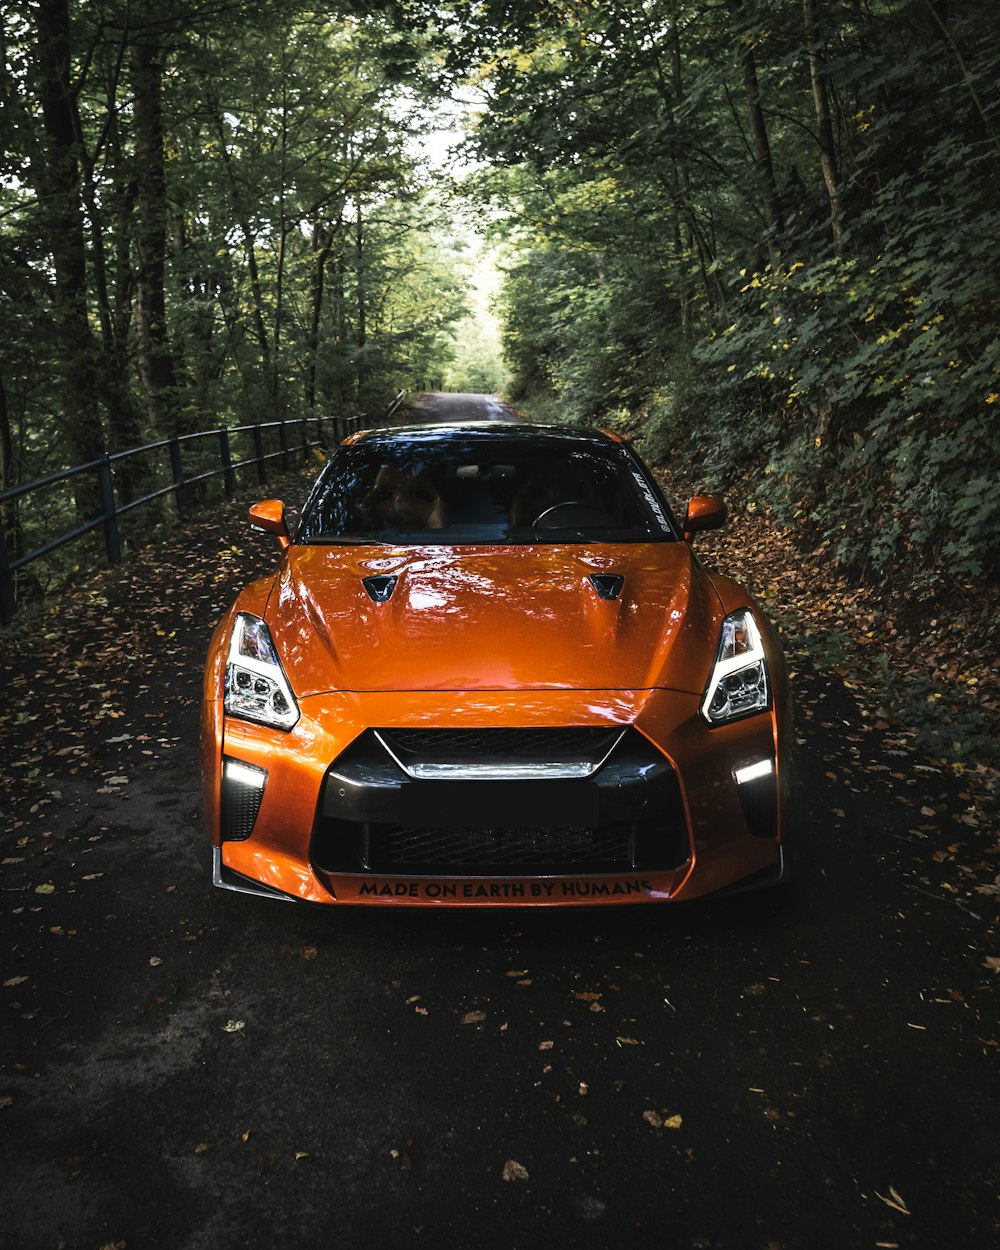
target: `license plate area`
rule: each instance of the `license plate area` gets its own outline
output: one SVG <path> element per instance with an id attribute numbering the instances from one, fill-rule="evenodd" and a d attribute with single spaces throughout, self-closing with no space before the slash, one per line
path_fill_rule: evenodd
<path id="1" fill-rule="evenodd" d="M 437 827 L 452 825 L 464 827 L 521 828 L 555 825 L 566 827 L 594 828 L 600 823 L 597 788 L 590 781 L 529 780 L 525 781 L 421 781 L 407 786 L 403 805 L 407 823 L 414 827 Z"/>

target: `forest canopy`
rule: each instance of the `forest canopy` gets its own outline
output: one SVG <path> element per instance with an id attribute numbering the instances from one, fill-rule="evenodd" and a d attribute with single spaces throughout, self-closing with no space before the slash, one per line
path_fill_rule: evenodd
<path id="1" fill-rule="evenodd" d="M 720 490 L 741 477 L 775 511 L 861 576 L 904 575 L 930 587 L 946 576 L 995 576 L 1000 558 L 1000 348 L 994 294 L 1000 270 L 1000 60 L 993 0 L 630 0 L 621 3 L 391 0 L 316 8 L 291 0 L 253 6 L 240 0 L 37 0 L 5 5 L 0 218 L 0 489 L 109 450 L 216 425 L 371 408 L 400 387 L 418 389 L 462 377 L 497 384 L 496 361 L 476 365 L 483 300 L 471 288 L 467 227 L 454 224 L 458 209 L 486 224 L 505 270 L 499 301 L 512 400 L 532 415 L 617 426 L 638 435 L 647 459 L 698 466 L 704 484 Z M 422 159 L 427 134 L 455 97 L 473 102 L 467 174 L 455 183 Z"/>
<path id="2" fill-rule="evenodd" d="M 501 230 L 514 245 L 504 297 L 504 328 L 515 399 L 534 409 L 641 430 L 649 458 L 698 464 L 707 483 L 720 488 L 745 474 L 780 517 L 821 542 L 857 574 L 904 573 L 930 584 L 943 575 L 995 575 L 1000 555 L 1000 443 L 995 416 L 1000 403 L 1000 350 L 994 297 L 1000 272 L 1000 53 L 993 0 L 625 0 L 618 4 L 453 5 L 467 42 L 457 54 L 479 65 L 487 103 L 475 140 L 486 165 L 477 191 L 502 211 Z"/>

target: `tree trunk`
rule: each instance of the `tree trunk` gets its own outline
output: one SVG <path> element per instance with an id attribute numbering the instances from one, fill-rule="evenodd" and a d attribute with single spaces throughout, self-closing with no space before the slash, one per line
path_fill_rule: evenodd
<path id="1" fill-rule="evenodd" d="M 749 29 L 736 30 L 739 59 L 743 76 L 746 104 L 753 143 L 755 169 L 759 191 L 763 201 L 768 246 L 773 261 L 777 243 L 783 231 L 783 214 L 776 181 L 765 116 L 761 105 L 760 92 L 752 34 Z M 742 12 L 742 0 L 730 0 L 731 11 L 737 16 Z"/>
<path id="2" fill-rule="evenodd" d="M 810 75 L 817 122 L 820 153 L 820 162 L 829 200 L 831 228 L 836 255 L 841 255 L 843 236 L 842 207 L 840 195 L 838 170 L 833 127 L 831 116 L 826 71 L 820 59 L 820 41 L 816 21 L 814 0 L 803 0 L 803 14 Z"/>
<path id="3" fill-rule="evenodd" d="M 133 119 L 137 200 L 135 323 L 140 376 L 146 397 L 150 426 L 160 436 L 177 431 L 177 401 L 174 362 L 168 340 L 165 303 L 165 261 L 167 241 L 167 217 L 162 110 L 162 68 L 158 47 L 150 43 L 135 43 L 131 50 L 131 70 L 134 95 Z"/>
<path id="4" fill-rule="evenodd" d="M 44 223 L 54 271 L 54 320 L 59 343 L 63 425 L 70 457 L 73 464 L 88 462 L 103 452 L 101 425 L 95 401 L 95 349 L 88 319 L 84 222 L 80 199 L 80 175 L 74 100 L 70 77 L 69 0 L 40 0 L 37 12 L 37 64 L 40 83 L 40 99 L 46 142 L 46 159 L 38 177 Z M 89 475 L 80 475 L 75 488 L 77 510 L 82 519 L 91 519 L 99 510 L 98 495 Z"/>
<path id="5" fill-rule="evenodd" d="M 316 384 L 319 335 L 323 304 L 325 279 L 325 266 L 331 250 L 333 238 L 332 232 L 318 221 L 315 221 L 312 234 L 313 262 L 310 287 L 310 320 L 306 343 L 305 402 L 308 413 L 313 414 L 316 407 Z"/>
<path id="6" fill-rule="evenodd" d="M 357 313 L 356 338 L 357 355 L 356 370 L 358 405 L 363 409 L 367 401 L 368 366 L 367 359 L 367 309 L 365 280 L 364 227 L 361 203 L 359 198 L 356 207 L 355 238 L 356 283 Z"/>

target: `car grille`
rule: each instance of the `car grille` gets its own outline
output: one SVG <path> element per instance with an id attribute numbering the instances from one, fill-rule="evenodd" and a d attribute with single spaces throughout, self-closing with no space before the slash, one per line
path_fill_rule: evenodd
<path id="1" fill-rule="evenodd" d="M 400 825 L 371 830 L 369 855 L 372 871 L 445 870 L 456 863 L 466 870 L 496 869 L 535 871 L 539 869 L 604 870 L 626 869 L 631 866 L 630 825 L 613 825 L 602 829 L 549 827 L 518 829 L 470 828 L 412 829 Z"/>
<path id="2" fill-rule="evenodd" d="M 633 728 L 626 726 L 525 729 L 432 730 L 395 728 L 364 731 L 329 767 L 317 811 L 310 852 L 313 864 L 320 872 L 366 872 L 426 876 L 500 876 L 673 870 L 690 858 L 690 841 L 678 782 L 667 758 Z M 577 778 L 480 780 L 422 780 L 415 765 L 425 763 L 481 765 L 500 762 L 519 766 L 590 763 L 594 771 Z"/>
<path id="3" fill-rule="evenodd" d="M 567 727 L 563 728 L 507 728 L 462 730 L 416 729 L 381 730 L 380 735 L 400 758 L 431 762 L 496 761 L 541 762 L 550 760 L 575 759 L 599 761 L 611 748 L 622 732 L 621 727 Z"/>

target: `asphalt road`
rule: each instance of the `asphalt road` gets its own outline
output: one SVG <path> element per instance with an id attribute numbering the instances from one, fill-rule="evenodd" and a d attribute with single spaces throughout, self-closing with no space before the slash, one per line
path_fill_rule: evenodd
<path id="1" fill-rule="evenodd" d="M 268 539 L 247 532 L 243 500 L 66 595 L 49 613 L 24 616 L 4 646 L 2 949 L 0 1039 L 0 1245 L 18 1249 L 227 1250 L 231 1247 L 722 1247 L 728 1250 L 835 1250 L 872 1246 L 986 1250 L 1000 1241 L 996 975 L 983 961 L 1000 953 L 993 898 L 960 907 L 948 887 L 949 856 L 972 854 L 959 783 L 862 726 L 853 694 L 793 655 L 799 709 L 798 870 L 787 896 L 625 911 L 437 913 L 296 907 L 213 891 L 198 863 L 197 729 L 200 670 L 211 626 L 238 587 L 277 558 Z M 289 503 L 305 494 L 303 477 L 280 484 Z"/>
<path id="2" fill-rule="evenodd" d="M 449 392 L 430 392 L 418 396 L 402 414 L 406 419 L 421 422 L 448 422 L 516 419 L 516 413 L 497 397 L 471 393 Z"/>

